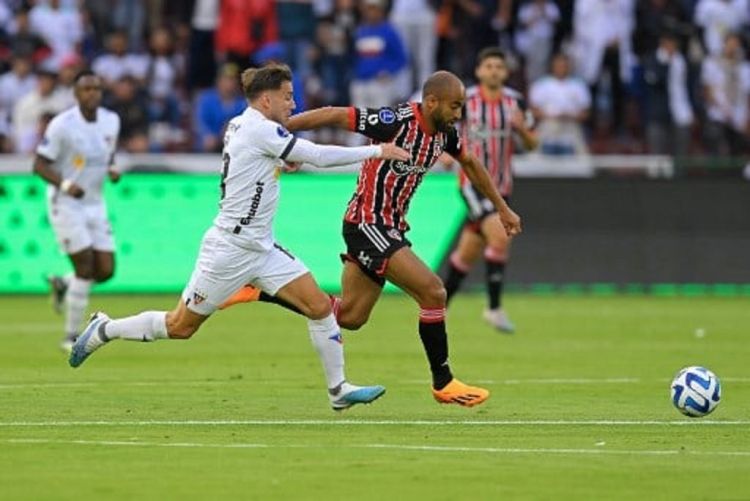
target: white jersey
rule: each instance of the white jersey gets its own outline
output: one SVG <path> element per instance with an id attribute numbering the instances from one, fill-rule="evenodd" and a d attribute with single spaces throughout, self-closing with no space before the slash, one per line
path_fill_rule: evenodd
<path id="1" fill-rule="evenodd" d="M 115 149 L 120 128 L 120 120 L 116 113 L 101 107 L 97 109 L 96 120 L 92 122 L 86 121 L 77 105 L 59 114 L 49 123 L 43 138 L 36 151 L 39 155 L 52 161 L 52 168 L 65 180 L 70 180 L 86 191 L 84 197 L 79 200 L 61 192 L 56 186 L 48 185 L 48 198 L 58 203 L 63 202 L 90 204 L 100 203 L 102 199 L 102 186 Z"/>
<path id="2" fill-rule="evenodd" d="M 232 119 L 226 129 L 222 159 L 222 173 L 220 211 L 214 221 L 215 226 L 231 234 L 231 241 L 242 247 L 257 250 L 270 250 L 273 245 L 272 221 L 277 208 L 279 196 L 279 176 L 283 161 L 293 148 L 296 138 L 281 125 L 267 118 L 260 112 L 249 106 L 242 114 Z"/>

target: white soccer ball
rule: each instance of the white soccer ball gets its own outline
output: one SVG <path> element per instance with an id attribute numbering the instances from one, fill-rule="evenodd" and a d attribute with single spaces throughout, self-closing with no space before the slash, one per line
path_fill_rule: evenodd
<path id="1" fill-rule="evenodd" d="M 704 367 L 692 366 L 683 369 L 676 375 L 671 385 L 671 396 L 674 406 L 682 413 L 691 417 L 702 417 L 711 413 L 719 404 L 721 396 L 721 383 L 714 373 Z"/>

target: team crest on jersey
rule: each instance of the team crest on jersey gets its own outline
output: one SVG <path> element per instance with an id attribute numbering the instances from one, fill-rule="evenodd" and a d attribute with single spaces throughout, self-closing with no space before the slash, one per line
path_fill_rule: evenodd
<path id="1" fill-rule="evenodd" d="M 283 138 L 288 137 L 290 133 L 283 127 L 279 125 L 276 130 L 279 137 Z"/>
<path id="2" fill-rule="evenodd" d="M 205 301 L 206 297 L 204 294 L 196 291 L 194 291 L 193 294 L 193 304 L 198 305 Z"/>
<path id="3" fill-rule="evenodd" d="M 402 241 L 402 237 L 400 233 L 397 229 L 393 228 L 392 228 L 387 231 L 387 235 L 393 239 L 398 241 Z"/>
<path id="4" fill-rule="evenodd" d="M 394 122 L 396 118 L 395 114 L 392 110 L 388 109 L 380 109 L 378 116 L 381 122 L 385 124 L 390 124 Z"/>
<path id="5" fill-rule="evenodd" d="M 72 164 L 75 169 L 79 170 L 84 168 L 85 164 L 85 160 L 84 156 L 80 154 L 75 154 L 72 160 Z"/>

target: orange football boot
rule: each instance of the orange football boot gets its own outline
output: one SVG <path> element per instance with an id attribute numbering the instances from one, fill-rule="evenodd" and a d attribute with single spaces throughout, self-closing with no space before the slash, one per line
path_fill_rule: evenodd
<path id="1" fill-rule="evenodd" d="M 260 295 L 261 290 L 249 285 L 246 285 L 240 289 L 220 306 L 219 309 L 223 310 L 236 304 L 257 301 Z"/>
<path id="2" fill-rule="evenodd" d="M 450 383 L 440 390 L 432 389 L 433 396 L 438 403 L 451 404 L 457 404 L 462 406 L 471 407 L 483 403 L 490 395 L 489 391 L 483 388 L 471 386 L 467 385 L 454 377 Z"/>

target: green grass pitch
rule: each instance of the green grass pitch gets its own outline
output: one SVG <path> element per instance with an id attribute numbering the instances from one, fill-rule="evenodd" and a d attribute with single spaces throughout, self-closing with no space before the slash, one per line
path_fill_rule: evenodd
<path id="1" fill-rule="evenodd" d="M 485 384 L 493 394 L 485 405 L 472 409 L 438 405 L 430 396 L 427 366 L 416 331 L 416 307 L 406 296 L 384 295 L 367 326 L 358 332 L 346 334 L 347 372 L 353 383 L 383 383 L 389 391 L 377 402 L 338 413 L 329 410 L 321 370 L 301 318 L 271 305 L 244 305 L 215 315 L 192 340 L 146 344 L 117 342 L 105 347 L 79 369 L 70 369 L 57 347 L 63 321 L 52 313 L 44 298 L 0 296 L 0 499 L 317 499 L 324 500 L 647 499 L 748 499 L 750 463 L 750 309 L 747 298 L 658 298 L 646 296 L 583 297 L 510 295 L 505 303 L 520 331 L 514 337 L 495 333 L 481 322 L 482 295 L 459 295 L 449 310 L 451 360 L 455 373 L 465 381 Z M 678 369 L 688 365 L 706 365 L 722 379 L 724 398 L 714 414 L 699 421 L 681 416 L 669 402 L 669 382 Z M 173 306 L 176 296 L 92 296 L 92 306 L 116 316 Z"/>

